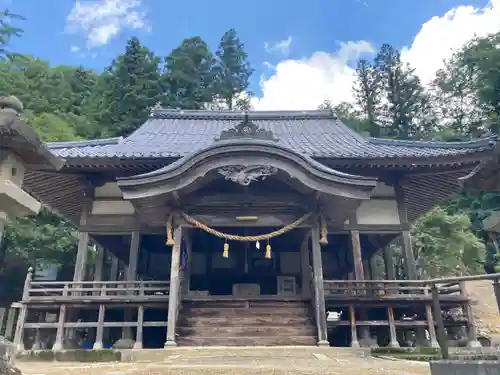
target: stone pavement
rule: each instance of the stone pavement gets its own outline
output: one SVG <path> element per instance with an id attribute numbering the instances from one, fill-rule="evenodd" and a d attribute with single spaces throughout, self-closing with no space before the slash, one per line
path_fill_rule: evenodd
<path id="1" fill-rule="evenodd" d="M 143 358 L 128 357 L 132 362 L 90 364 L 64 363 L 47 363 L 19 362 L 18 365 L 25 375 L 81 375 L 160 375 L 164 374 L 175 375 L 201 374 L 210 375 L 241 375 L 245 374 L 254 375 L 367 375 L 371 374 L 398 375 L 430 375 L 429 366 L 425 363 L 402 361 L 389 361 L 372 358 L 364 358 L 360 352 L 344 350 L 339 351 L 334 348 L 293 348 L 280 350 L 259 348 L 253 349 L 249 348 L 241 349 L 226 348 L 212 349 L 206 349 L 189 350 L 177 349 L 163 351 L 152 351 L 147 357 L 142 350 L 138 356 Z"/>

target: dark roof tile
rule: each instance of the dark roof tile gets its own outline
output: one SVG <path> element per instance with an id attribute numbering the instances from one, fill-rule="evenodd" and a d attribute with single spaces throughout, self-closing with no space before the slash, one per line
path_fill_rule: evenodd
<path id="1" fill-rule="evenodd" d="M 462 155 L 492 149 L 496 141 L 492 138 L 469 142 L 445 142 L 405 141 L 386 139 L 364 138 L 349 128 L 329 111 L 319 110 L 315 111 L 282 111 L 248 112 L 248 119 L 261 128 L 272 131 L 280 144 L 302 154 L 315 157 L 346 159 L 367 159 L 413 157 L 432 157 Z M 245 113 L 224 111 L 189 111 L 160 109 L 153 112 L 150 118 L 138 129 L 126 138 L 115 138 L 90 141 L 80 141 L 53 143 L 47 144 L 53 153 L 63 158 L 95 158 L 118 157 L 125 158 L 146 157 L 181 157 L 209 146 L 220 133 L 237 125 L 244 120 Z"/>

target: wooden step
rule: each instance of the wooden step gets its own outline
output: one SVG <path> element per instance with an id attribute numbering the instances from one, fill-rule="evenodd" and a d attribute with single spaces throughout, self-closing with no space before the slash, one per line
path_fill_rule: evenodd
<path id="1" fill-rule="evenodd" d="M 313 336 L 291 336 L 281 337 L 277 336 L 245 337 L 241 336 L 237 337 L 232 336 L 226 337 L 209 337 L 192 336 L 188 337 L 178 337 L 177 341 L 178 345 L 185 346 L 291 346 L 296 346 L 300 345 L 307 346 L 312 346 L 317 344 L 317 339 Z"/>
<path id="2" fill-rule="evenodd" d="M 227 327 L 237 326 L 268 325 L 273 326 L 296 325 L 303 325 L 310 324 L 313 319 L 309 316 L 285 315 L 273 314 L 275 315 L 237 316 L 233 317 L 225 316 L 215 316 L 211 317 L 201 316 L 180 316 L 178 325 L 191 327 L 194 326 L 229 326 Z"/>
<path id="3" fill-rule="evenodd" d="M 213 308 L 217 308 L 221 309 L 228 308 L 251 307 L 249 308 L 258 307 L 276 308 L 299 307 L 309 307 L 311 302 L 305 301 L 298 301 L 276 300 L 232 300 L 230 301 L 183 301 L 183 306 L 194 308 L 198 307 Z"/>
<path id="4" fill-rule="evenodd" d="M 312 313 L 310 307 L 279 308 L 281 309 L 264 307 L 250 308 L 226 308 L 204 307 L 188 308 L 183 306 L 181 310 L 181 315 L 194 316 L 252 316 L 256 315 L 263 316 L 308 316 Z"/>
<path id="5" fill-rule="evenodd" d="M 280 327 L 270 326 L 255 325 L 253 326 L 235 326 L 231 327 L 223 326 L 214 326 L 208 327 L 196 326 L 190 327 L 182 326 L 177 328 L 177 333 L 182 337 L 200 336 L 205 337 L 219 337 L 238 336 L 247 337 L 278 336 L 315 336 L 315 327 L 311 325 L 293 326 L 278 326 Z"/>

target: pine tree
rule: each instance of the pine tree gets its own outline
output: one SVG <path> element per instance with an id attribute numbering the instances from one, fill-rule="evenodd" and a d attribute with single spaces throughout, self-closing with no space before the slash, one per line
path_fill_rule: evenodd
<path id="1" fill-rule="evenodd" d="M 235 30 L 230 28 L 223 36 L 216 52 L 217 60 L 215 69 L 216 75 L 216 94 L 225 104 L 227 108 L 232 109 L 234 102 L 238 99 L 238 95 L 246 91 L 249 85 L 249 79 L 254 70 L 252 69 L 248 60 L 248 54 L 245 52 L 243 43 L 240 40 Z M 244 107 L 242 99 L 238 107 Z"/>
<path id="2" fill-rule="evenodd" d="M 360 108 L 363 115 L 366 121 L 370 136 L 376 137 L 380 137 L 380 126 L 378 122 L 381 109 L 381 93 L 382 89 L 381 84 L 381 76 L 375 67 L 366 60 L 359 60 L 356 71 L 357 75 L 357 79 L 354 88 L 354 94 L 356 103 Z"/>
<path id="3" fill-rule="evenodd" d="M 2 59 L 6 57 L 9 53 L 8 52 L 7 47 L 13 37 L 20 37 L 24 31 L 20 28 L 16 27 L 11 24 L 12 20 L 25 20 L 24 17 L 17 14 L 11 13 L 7 8 L 0 13 L 0 58 Z"/>
<path id="4" fill-rule="evenodd" d="M 107 127 L 107 135 L 118 136 L 128 135 L 140 126 L 147 118 L 151 107 L 163 100 L 159 68 L 160 59 L 141 44 L 138 38 L 134 37 L 127 42 L 125 53 L 118 57 L 103 74 L 94 94 L 94 101 L 98 106 L 98 118 L 100 123 Z M 102 100 L 97 100 L 100 96 Z"/>
<path id="5" fill-rule="evenodd" d="M 434 118 L 432 114 L 429 98 L 422 85 L 418 77 L 414 74 L 414 70 L 406 64 L 401 61 L 400 53 L 390 45 L 384 44 L 375 59 L 375 67 L 380 75 L 383 105 L 380 120 L 381 125 L 387 127 L 389 136 L 403 139 L 416 138 L 421 138 L 426 136 L 433 124 Z"/>
<path id="6" fill-rule="evenodd" d="M 201 109 L 205 108 L 207 104 L 212 102 L 215 96 L 215 59 L 212 53 L 208 48 L 206 43 L 199 37 L 194 37 L 185 40 L 166 57 L 165 64 L 165 71 L 163 75 L 163 82 L 165 86 L 166 98 L 168 105 L 175 108 L 192 109 Z"/>

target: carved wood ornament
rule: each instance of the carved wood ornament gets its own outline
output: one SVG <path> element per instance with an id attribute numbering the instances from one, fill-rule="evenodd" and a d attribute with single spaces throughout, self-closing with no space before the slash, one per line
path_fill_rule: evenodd
<path id="1" fill-rule="evenodd" d="M 274 135 L 272 131 L 259 128 L 256 124 L 249 120 L 248 114 L 245 113 L 243 121 L 234 127 L 230 129 L 222 131 L 220 135 L 216 140 L 217 141 L 221 140 L 236 139 L 247 138 L 264 140 L 273 141 L 277 142 L 278 140 Z"/>
<path id="2" fill-rule="evenodd" d="M 224 176 L 226 180 L 230 180 L 243 186 L 248 186 L 252 181 L 265 180 L 269 176 L 277 174 L 278 171 L 277 168 L 268 166 L 260 166 L 229 166 L 223 167 L 218 169 L 218 173 Z"/>

